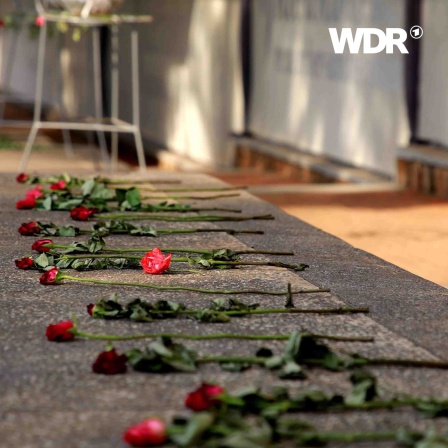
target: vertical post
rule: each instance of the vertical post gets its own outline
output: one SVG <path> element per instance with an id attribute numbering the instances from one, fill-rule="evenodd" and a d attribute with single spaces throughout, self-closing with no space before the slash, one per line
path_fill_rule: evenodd
<path id="1" fill-rule="evenodd" d="M 64 82 L 63 78 L 62 71 L 59 67 L 55 75 L 58 81 L 57 84 L 58 89 L 57 94 L 57 99 L 59 108 L 59 112 L 61 121 L 67 121 L 67 114 L 64 103 L 63 98 L 63 94 Z M 68 158 L 72 158 L 74 154 L 71 140 L 70 131 L 67 129 L 62 129 L 62 133 L 64 145 L 64 148 L 68 157 Z M 62 52 L 62 43 L 61 34 L 58 30 L 57 35 L 57 48 L 59 56 Z"/>
<path id="2" fill-rule="evenodd" d="M 111 25 L 111 47 L 112 55 L 111 59 L 112 69 L 112 96 L 111 113 L 112 123 L 116 125 L 116 119 L 118 119 L 119 101 L 119 46 L 118 25 Z M 118 133 L 115 131 L 112 132 L 112 163 L 111 167 L 112 171 L 115 171 L 117 167 L 118 157 Z"/>
<path id="3" fill-rule="evenodd" d="M 141 173 L 146 171 L 146 162 L 140 128 L 140 101 L 139 64 L 139 48 L 138 31 L 133 30 L 131 36 L 132 69 L 132 92 L 133 124 L 135 128 L 134 134 L 137 154 Z"/>
<path id="4" fill-rule="evenodd" d="M 46 45 L 48 28 L 46 22 L 40 29 L 39 39 L 37 71 L 36 82 L 35 102 L 34 106 L 33 123 L 23 154 L 20 164 L 19 169 L 20 172 L 24 172 L 38 131 L 40 129 L 40 125 L 42 109 L 43 89 L 44 74 Z"/>
<path id="5" fill-rule="evenodd" d="M 100 29 L 97 27 L 93 27 L 92 33 L 93 45 L 93 53 L 94 87 L 95 109 L 95 117 L 97 121 L 101 121 L 103 117 L 102 109 L 103 105 L 102 86 L 101 54 L 100 45 Z M 107 150 L 107 145 L 104 133 L 103 131 L 97 131 L 97 135 L 100 148 L 101 156 L 104 165 L 110 168 L 110 159 Z"/>

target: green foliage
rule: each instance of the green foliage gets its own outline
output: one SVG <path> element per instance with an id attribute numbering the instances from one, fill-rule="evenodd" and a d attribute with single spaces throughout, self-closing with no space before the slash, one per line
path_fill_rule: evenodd
<path id="1" fill-rule="evenodd" d="M 142 350 L 136 349 L 126 352 L 130 364 L 135 370 L 140 371 L 154 373 L 181 372 L 187 372 L 191 373 L 197 370 L 196 360 L 197 356 L 194 352 L 186 348 L 183 344 L 175 343 L 169 338 L 158 338 L 157 340 L 148 345 L 146 349 Z"/>

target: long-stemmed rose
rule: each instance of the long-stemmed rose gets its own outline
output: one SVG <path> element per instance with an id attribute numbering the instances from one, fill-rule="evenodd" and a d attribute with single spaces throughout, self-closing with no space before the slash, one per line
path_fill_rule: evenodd
<path id="1" fill-rule="evenodd" d="M 313 288 L 315 289 L 303 289 L 292 291 L 275 291 L 251 289 L 230 290 L 207 289 L 182 286 L 161 286 L 148 283 L 126 282 L 108 281 L 89 278 L 77 277 L 70 276 L 56 268 L 52 268 L 41 276 L 40 281 L 41 285 L 57 285 L 62 284 L 64 279 L 65 280 L 82 283 L 89 283 L 101 285 L 110 285 L 121 286 L 140 287 L 164 291 L 189 291 L 206 294 L 228 295 L 249 294 L 272 295 L 276 296 L 301 294 L 310 293 L 314 293 L 329 292 L 329 289 Z"/>
<path id="2" fill-rule="evenodd" d="M 71 320 L 57 324 L 56 326 L 68 326 L 69 321 L 72 325 L 68 329 L 73 336 L 88 339 L 100 340 L 112 342 L 113 341 L 122 341 L 164 338 L 190 340 L 196 341 L 207 340 L 226 339 L 249 340 L 271 341 L 272 340 L 290 340 L 291 335 L 285 335 L 279 334 L 275 335 L 255 334 L 245 334 L 225 333 L 202 335 L 181 334 L 171 333 L 153 333 L 130 335 L 109 335 L 93 334 L 80 331 Z M 335 335 L 313 334 L 304 332 L 300 336 L 316 339 L 322 339 L 341 342 L 356 342 L 369 343 L 374 342 L 374 337 L 343 336 Z M 54 328 L 56 325 L 50 325 L 47 329 L 47 334 L 50 328 Z"/>
<path id="3" fill-rule="evenodd" d="M 188 248 L 168 247 L 160 248 L 161 252 L 183 253 L 187 253 L 214 257 L 218 256 L 222 258 L 228 258 L 230 259 L 235 256 L 242 255 L 258 254 L 271 255 L 293 256 L 295 252 L 291 251 L 259 250 L 255 249 L 233 251 L 233 250 L 226 248 L 221 248 L 208 250 Z M 100 237 L 95 240 L 101 243 L 100 250 L 93 253 L 105 252 L 115 254 L 138 253 L 146 253 L 152 250 L 151 248 L 125 248 L 127 249 L 106 247 L 105 243 Z M 76 253 L 82 253 L 80 244 L 87 248 L 93 240 L 92 238 L 86 243 L 75 243 L 71 245 L 66 245 L 54 244 L 51 240 L 47 239 L 48 243 L 45 243 L 45 247 L 51 250 L 54 249 L 72 249 L 76 248 Z M 92 253 L 88 249 L 83 252 Z"/>
<path id="4" fill-rule="evenodd" d="M 228 233 L 233 235 L 240 234 L 264 234 L 264 232 L 259 230 L 244 230 L 219 228 L 187 229 L 158 229 L 147 225 L 139 226 L 132 225 L 131 223 L 117 220 L 118 221 L 106 221 L 94 223 L 91 229 L 82 229 L 69 225 L 59 226 L 53 223 L 43 223 L 39 221 L 35 221 L 27 223 L 22 223 L 18 230 L 19 233 L 24 236 L 76 236 L 82 234 L 98 234 L 103 237 L 112 234 L 118 234 L 122 235 L 156 237 L 159 235 L 172 234 L 185 234 L 185 235 L 197 233 Z"/>
<path id="5" fill-rule="evenodd" d="M 141 265 L 147 274 L 159 274 L 168 269 L 169 265 L 161 265 L 163 269 L 154 268 L 154 250 L 161 250 L 157 248 L 152 251 L 147 253 L 143 258 L 137 255 L 103 254 L 69 255 L 61 254 L 54 257 L 56 265 L 64 269 L 73 269 L 82 271 L 91 269 L 95 270 L 112 268 L 133 269 L 138 269 Z M 303 271 L 310 266 L 303 263 L 295 264 L 273 261 L 261 261 L 255 262 L 229 259 L 230 260 L 221 260 L 218 254 L 215 259 L 212 254 L 211 256 L 187 257 L 174 257 L 170 258 L 171 262 L 187 263 L 192 267 L 208 270 L 219 269 L 229 269 L 241 266 L 270 266 L 291 269 L 297 272 Z M 156 257 L 161 261 L 164 254 Z"/>
<path id="6" fill-rule="evenodd" d="M 117 296 L 113 294 L 109 299 L 101 299 L 94 304 L 88 304 L 87 309 L 88 314 L 94 318 L 101 319 L 127 319 L 142 322 L 151 322 L 156 319 L 177 318 L 181 316 L 189 316 L 206 323 L 222 323 L 229 322 L 232 317 L 246 317 L 269 314 L 332 314 L 369 313 L 369 307 L 349 307 L 345 306 L 330 308 L 297 308 L 292 301 L 287 301 L 284 308 L 266 308 L 260 309 L 258 303 L 248 304 L 233 298 L 228 299 L 220 298 L 212 300 L 209 305 L 201 309 L 189 309 L 186 305 L 172 301 L 160 300 L 154 303 L 139 299 L 135 299 L 124 305 L 117 300 Z"/>

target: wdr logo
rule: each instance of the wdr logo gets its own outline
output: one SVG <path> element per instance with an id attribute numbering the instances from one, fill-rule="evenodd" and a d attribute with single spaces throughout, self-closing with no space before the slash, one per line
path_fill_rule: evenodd
<path id="1" fill-rule="evenodd" d="M 343 54 L 347 45 L 351 54 L 358 54 L 363 43 L 363 53 L 368 54 L 375 54 L 386 50 L 386 53 L 393 54 L 395 46 L 403 55 L 409 53 L 404 43 L 408 36 L 406 30 L 399 28 L 387 28 L 385 32 L 376 28 L 357 28 L 354 36 L 351 28 L 342 28 L 339 36 L 336 28 L 329 28 L 330 35 L 334 50 L 336 54 Z M 411 37 L 415 39 L 421 38 L 423 34 L 423 29 L 418 26 L 413 26 L 410 31 Z M 372 39 L 376 35 L 377 41 L 376 45 L 373 44 Z"/>

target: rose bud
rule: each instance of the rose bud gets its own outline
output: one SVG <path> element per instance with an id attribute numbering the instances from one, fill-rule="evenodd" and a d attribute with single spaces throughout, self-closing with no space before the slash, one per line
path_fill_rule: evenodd
<path id="1" fill-rule="evenodd" d="M 90 316 L 93 316 L 95 306 L 94 304 L 90 304 L 88 305 L 87 306 L 87 311 Z"/>
<path id="2" fill-rule="evenodd" d="M 24 183 L 29 179 L 29 175 L 25 173 L 21 173 L 16 177 L 16 181 L 19 183 Z"/>
<path id="3" fill-rule="evenodd" d="M 92 369 L 94 373 L 110 375 L 126 373 L 127 369 L 127 357 L 126 354 L 118 355 L 115 349 L 111 349 L 100 353 L 95 361 L 92 366 Z"/>
<path id="4" fill-rule="evenodd" d="M 15 264 L 17 268 L 25 270 L 28 269 L 34 265 L 34 261 L 30 258 L 28 257 L 24 257 L 24 258 L 16 260 L 15 259 Z"/>
<path id="5" fill-rule="evenodd" d="M 124 441 L 134 447 L 141 447 L 161 445 L 167 441 L 167 430 L 164 422 L 157 418 L 152 418 L 143 421 L 128 428 L 123 437 Z"/>
<path id="6" fill-rule="evenodd" d="M 192 392 L 188 394 L 185 400 L 185 405 L 189 408 L 196 412 L 204 411 L 209 409 L 219 402 L 217 399 L 218 396 L 224 393 L 224 389 L 220 386 L 203 383 L 199 388 Z"/>
<path id="7" fill-rule="evenodd" d="M 98 210 L 99 209 L 93 208 L 90 209 L 84 206 L 79 206 L 70 211 L 70 214 L 71 218 L 76 221 L 86 221 L 95 214 Z"/>
<path id="8" fill-rule="evenodd" d="M 63 180 L 61 180 L 55 183 L 51 184 L 50 189 L 53 190 L 62 190 L 66 188 L 67 184 L 67 182 Z"/>
<path id="9" fill-rule="evenodd" d="M 76 336 L 68 330 L 74 328 L 74 323 L 71 321 L 65 321 L 54 325 L 49 325 L 46 330 L 46 336 L 49 341 L 58 342 L 63 342 L 73 340 Z"/>
<path id="10" fill-rule="evenodd" d="M 36 240 L 33 244 L 31 248 L 36 251 L 40 253 L 48 252 L 52 249 L 49 247 L 45 247 L 45 245 L 51 245 L 53 244 L 52 240 L 48 239 L 43 239 L 41 240 Z"/>
<path id="11" fill-rule="evenodd" d="M 141 259 L 140 263 L 144 271 L 148 274 L 157 275 L 162 273 L 169 268 L 171 260 L 172 254 L 169 254 L 165 257 L 158 247 L 149 252 Z"/>
<path id="12" fill-rule="evenodd" d="M 41 185 L 37 185 L 34 189 L 28 190 L 26 193 L 26 197 L 32 197 L 36 199 L 42 198 L 44 196 Z"/>
<path id="13" fill-rule="evenodd" d="M 20 200 L 16 203 L 16 208 L 20 210 L 32 209 L 36 207 L 36 199 L 32 196 L 28 196 L 24 199 Z"/>
<path id="14" fill-rule="evenodd" d="M 40 234 L 41 230 L 40 227 L 37 222 L 31 222 L 27 223 L 22 223 L 18 230 L 19 233 L 24 236 L 34 236 Z"/>
<path id="15" fill-rule="evenodd" d="M 40 283 L 43 285 L 55 285 L 60 284 L 60 279 L 58 278 L 58 274 L 59 272 L 57 268 L 53 268 L 48 271 L 47 271 L 42 275 L 40 279 Z"/>

